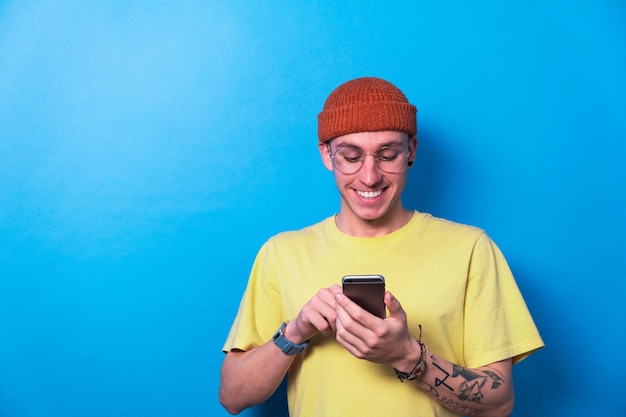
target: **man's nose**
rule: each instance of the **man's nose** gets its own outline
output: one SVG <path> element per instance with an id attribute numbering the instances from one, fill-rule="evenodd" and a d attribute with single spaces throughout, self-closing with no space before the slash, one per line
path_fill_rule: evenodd
<path id="1" fill-rule="evenodd" d="M 381 177 L 381 171 L 379 167 L 375 156 L 367 153 L 364 157 L 363 164 L 360 171 L 359 176 L 362 183 L 370 186 L 375 184 L 380 181 Z"/>

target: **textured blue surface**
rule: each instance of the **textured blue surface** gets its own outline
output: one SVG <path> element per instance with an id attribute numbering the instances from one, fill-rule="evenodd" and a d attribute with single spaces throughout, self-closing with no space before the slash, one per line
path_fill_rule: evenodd
<path id="1" fill-rule="evenodd" d="M 626 370 L 620 358 L 626 347 L 622 335 L 625 257 L 626 9 L 622 1 L 485 2 L 373 1 L 86 2 L 0 1 L 0 415 L 14 417 L 226 415 L 217 400 L 221 347 L 233 319 L 256 251 L 268 237 L 285 229 L 301 228 L 337 211 L 338 199 L 331 175 L 322 166 L 316 148 L 316 116 L 329 92 L 343 81 L 363 75 L 382 76 L 399 86 L 419 109 L 419 149 L 404 200 L 407 206 L 486 229 L 506 254 L 548 347 L 516 367 L 516 416 L 581 416 L 622 414 L 624 403 L 618 392 Z M 284 415 L 284 400 L 277 396 L 271 403 L 243 413 L 258 416 Z"/>

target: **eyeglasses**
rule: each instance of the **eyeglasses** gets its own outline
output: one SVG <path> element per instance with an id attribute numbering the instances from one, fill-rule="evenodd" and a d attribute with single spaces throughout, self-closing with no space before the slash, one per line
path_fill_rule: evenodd
<path id="1" fill-rule="evenodd" d="M 333 167 L 343 174 L 349 175 L 354 174 L 360 170 L 364 162 L 367 155 L 373 156 L 379 169 L 387 173 L 400 173 L 406 166 L 410 152 L 405 151 L 402 147 L 396 146 L 384 146 L 374 153 L 367 153 L 356 147 L 350 146 L 342 146 L 333 153 L 331 153 L 330 144 L 327 144 L 329 156 L 332 159 Z"/>

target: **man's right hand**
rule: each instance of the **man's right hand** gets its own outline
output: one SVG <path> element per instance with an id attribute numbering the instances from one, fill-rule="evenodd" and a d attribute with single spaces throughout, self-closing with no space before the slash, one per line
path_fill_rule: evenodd
<path id="1" fill-rule="evenodd" d="M 328 288 L 323 288 L 302 307 L 296 319 L 289 322 L 284 332 L 286 338 L 291 341 L 298 344 L 302 343 L 310 339 L 318 332 L 325 336 L 329 336 L 336 331 L 336 323 L 337 314 L 335 308 L 335 294 L 342 293 L 342 288 L 338 285 L 333 285 Z"/>

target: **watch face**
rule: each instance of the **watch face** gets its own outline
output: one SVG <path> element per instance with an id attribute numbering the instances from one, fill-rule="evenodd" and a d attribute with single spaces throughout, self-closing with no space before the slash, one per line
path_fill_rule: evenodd
<path id="1" fill-rule="evenodd" d="M 281 336 L 283 336 L 285 327 L 286 327 L 286 323 L 284 321 L 279 328 L 277 330 L 273 336 L 273 341 L 275 341 Z"/>
<path id="2" fill-rule="evenodd" d="M 290 355 L 297 354 L 301 352 L 305 349 L 308 344 L 308 341 L 302 344 L 297 345 L 285 338 L 284 334 L 284 330 L 286 326 L 286 323 L 283 323 L 273 337 L 273 343 L 280 348 L 283 353 Z"/>

